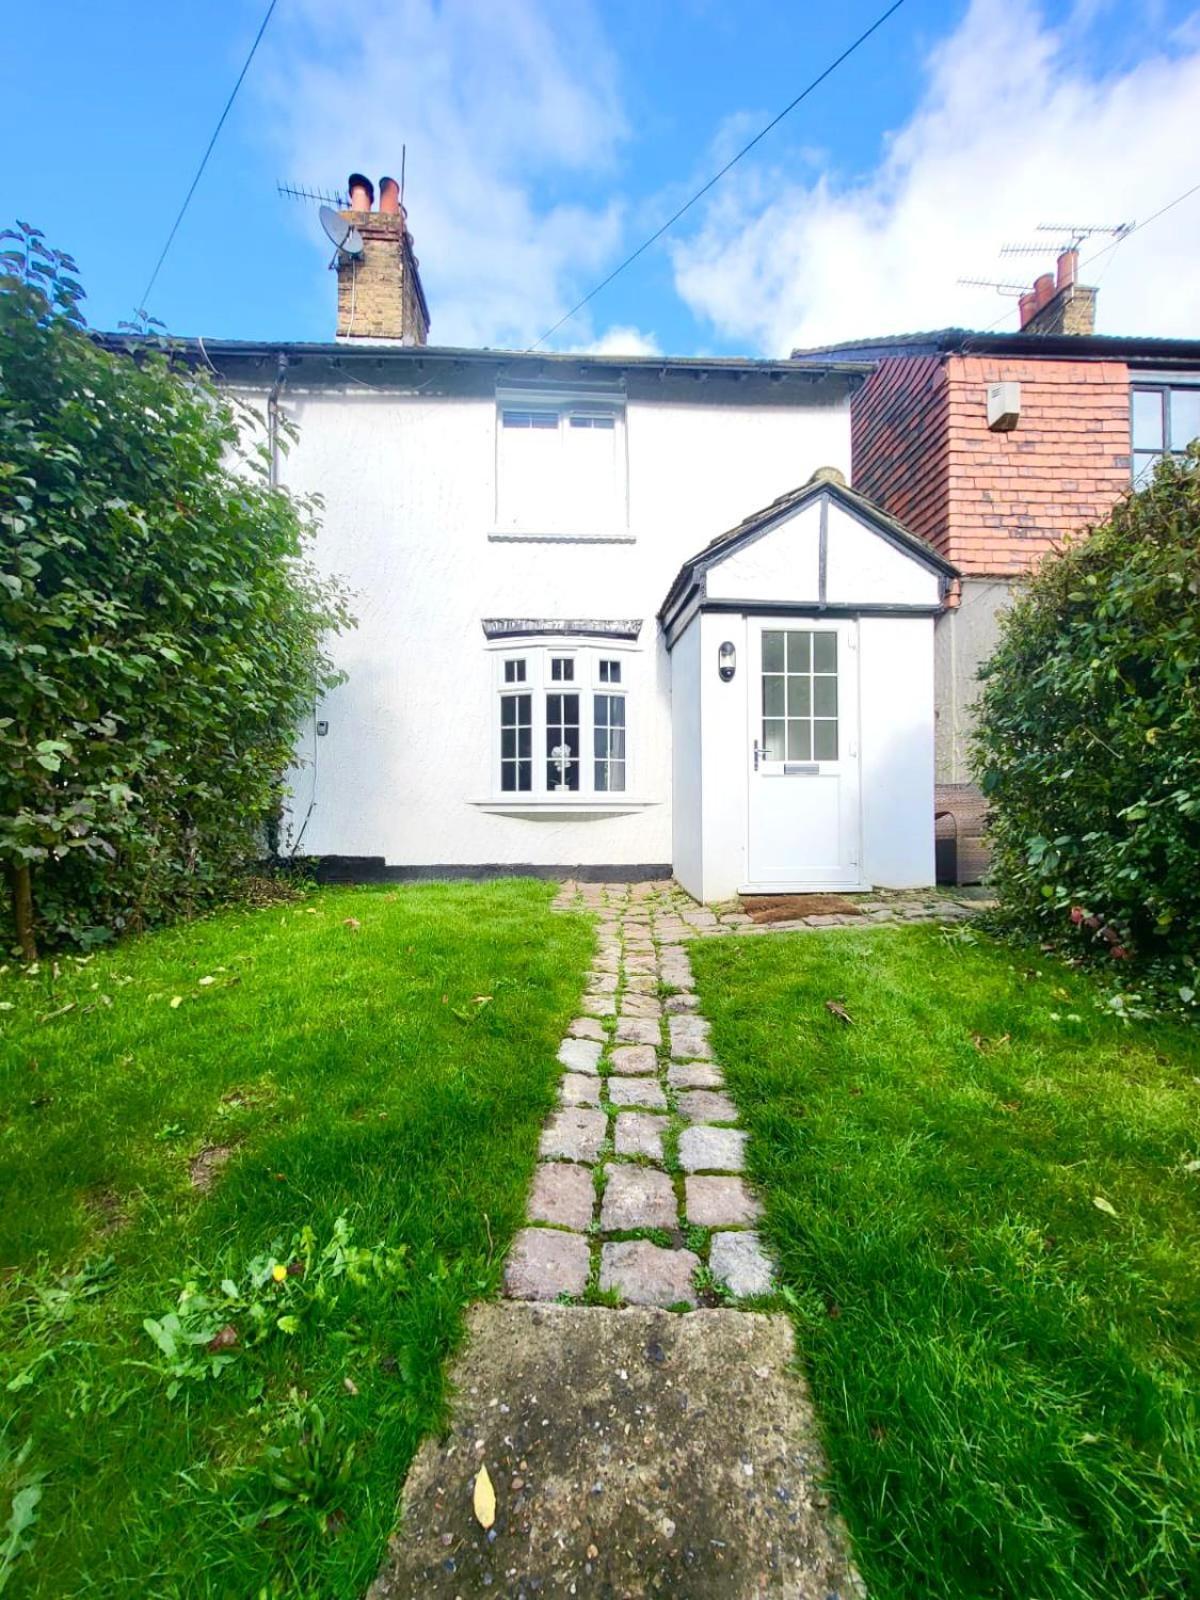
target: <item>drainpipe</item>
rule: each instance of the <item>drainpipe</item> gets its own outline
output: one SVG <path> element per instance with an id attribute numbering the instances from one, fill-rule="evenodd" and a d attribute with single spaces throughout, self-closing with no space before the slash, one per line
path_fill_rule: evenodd
<path id="1" fill-rule="evenodd" d="M 286 353 L 280 352 L 278 356 L 277 373 L 268 395 L 267 410 L 269 461 L 269 485 L 273 488 L 277 487 L 279 482 L 279 398 L 286 379 L 288 360 Z"/>

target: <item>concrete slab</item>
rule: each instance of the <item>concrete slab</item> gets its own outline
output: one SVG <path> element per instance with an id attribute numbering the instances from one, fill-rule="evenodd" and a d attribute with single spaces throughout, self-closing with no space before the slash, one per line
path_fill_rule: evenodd
<path id="1" fill-rule="evenodd" d="M 424 1443 L 410 1469 L 403 1497 L 404 1518 L 368 1600 L 527 1600 L 572 1595 L 581 1600 L 860 1600 L 864 1592 L 848 1557 L 844 1534 L 820 1487 L 824 1464 L 806 1388 L 794 1372 L 792 1330 L 785 1317 L 712 1309 L 682 1316 L 660 1311 L 503 1303 L 477 1305 L 469 1315 L 468 1341 L 452 1372 L 453 1403 L 447 1433 Z M 472 1516 L 473 1480 L 485 1464 L 497 1494 L 496 1522 L 489 1535 Z"/>

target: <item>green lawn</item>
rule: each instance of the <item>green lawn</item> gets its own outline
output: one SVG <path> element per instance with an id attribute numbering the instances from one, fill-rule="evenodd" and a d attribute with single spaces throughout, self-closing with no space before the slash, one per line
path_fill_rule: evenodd
<path id="1" fill-rule="evenodd" d="M 556 1048 L 580 992 L 593 938 L 587 920 L 550 914 L 550 886 L 510 882 L 319 894 L 300 904 L 226 915 L 131 942 L 109 953 L 0 976 L 0 1591 L 47 1596 L 359 1596 L 373 1575 L 393 1523 L 396 1492 L 416 1443 L 440 1415 L 444 1365 L 466 1303 L 494 1290 L 534 1161 L 539 1127 L 554 1098 Z M 36 1516 L 24 1537 L 2 1531 L 15 1496 Z"/>
<path id="2" fill-rule="evenodd" d="M 1124 1026 L 1098 1009 L 1088 980 L 1035 953 L 1023 955 L 979 937 L 916 928 L 697 942 L 692 948 L 703 1008 L 713 1020 L 716 1050 L 751 1131 L 750 1165 L 767 1198 L 766 1228 L 778 1255 L 842 1502 L 872 1599 L 1105 1600 L 1200 1595 L 1200 1068 L 1200 1037 L 1166 1027 Z M 826 1000 L 844 1001 L 851 1026 L 827 1011 Z"/>

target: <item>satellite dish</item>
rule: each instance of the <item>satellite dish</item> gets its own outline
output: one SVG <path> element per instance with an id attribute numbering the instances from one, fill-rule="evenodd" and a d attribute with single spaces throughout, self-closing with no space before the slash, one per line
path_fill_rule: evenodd
<path id="1" fill-rule="evenodd" d="M 339 251 L 348 257 L 358 257 L 362 255 L 364 246 L 361 234 L 339 212 L 328 206 L 323 205 L 318 212 L 323 229 Z"/>

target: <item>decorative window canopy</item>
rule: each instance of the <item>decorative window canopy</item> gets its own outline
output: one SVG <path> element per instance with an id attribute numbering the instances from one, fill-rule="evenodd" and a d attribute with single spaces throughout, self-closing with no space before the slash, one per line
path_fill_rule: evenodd
<path id="1" fill-rule="evenodd" d="M 481 618 L 484 635 L 490 640 L 544 636 L 571 636 L 636 641 L 643 625 L 642 619 L 543 619 L 521 618 Z"/>

